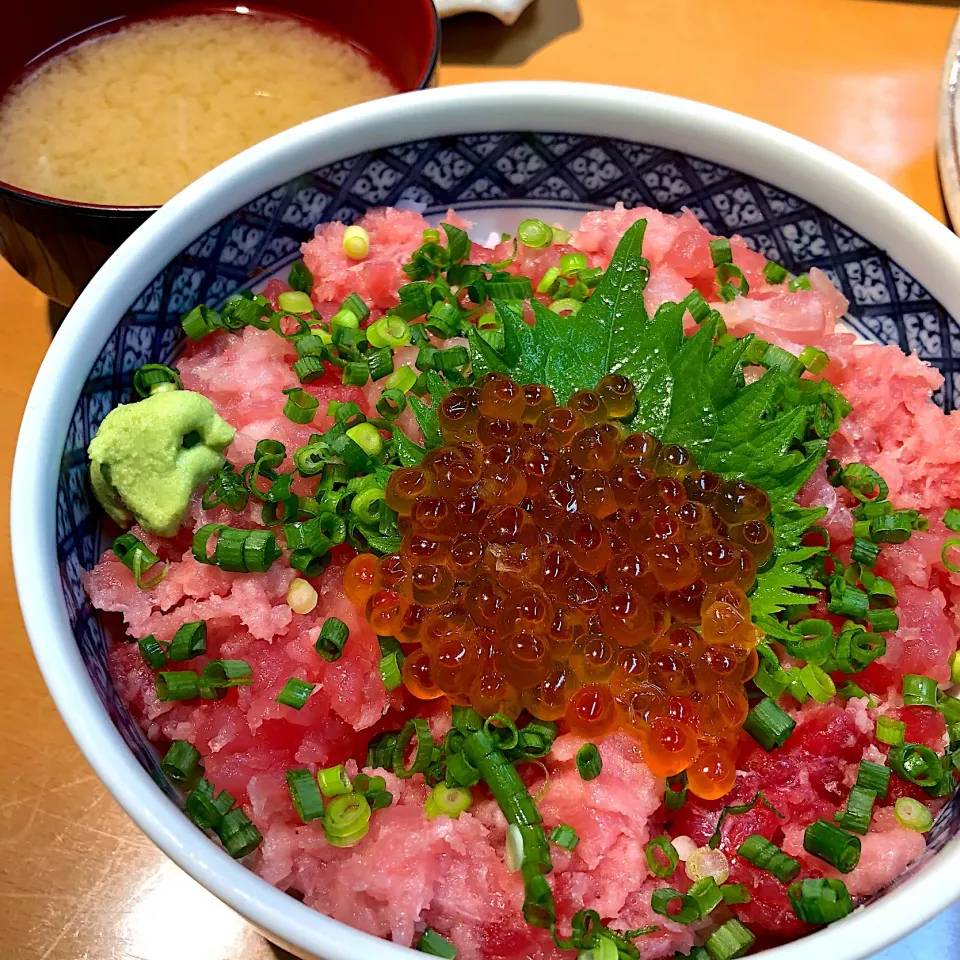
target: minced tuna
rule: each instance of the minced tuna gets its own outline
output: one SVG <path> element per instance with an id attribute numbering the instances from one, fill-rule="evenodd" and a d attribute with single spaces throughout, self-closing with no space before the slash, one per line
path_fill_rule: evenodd
<path id="1" fill-rule="evenodd" d="M 540 768 L 523 768 L 547 828 L 567 823 L 580 837 L 574 852 L 554 847 L 551 881 L 560 918 L 591 908 L 616 932 L 656 926 L 637 942 L 648 959 L 689 951 L 716 924 L 709 919 L 682 926 L 651 910 L 651 892 L 664 882 L 651 874 L 644 849 L 653 836 L 665 833 L 703 847 L 714 832 L 723 805 L 748 803 L 761 791 L 767 802 L 725 820 L 719 845 L 731 863 L 729 882 L 747 884 L 751 902 L 731 908 L 764 946 L 811 931 L 791 910 L 784 884 L 736 854 L 744 838 L 758 832 L 801 861 L 807 876 L 841 876 L 803 849 L 804 825 L 842 809 L 862 759 L 885 763 L 889 747 L 875 739 L 878 714 L 905 722 L 907 740 L 944 752 L 947 731 L 941 712 L 928 706 L 903 706 L 901 675 L 914 672 L 947 682 L 957 642 L 960 576 L 947 572 L 941 560 L 944 510 L 960 505 L 960 413 L 943 414 L 930 399 L 943 379 L 932 367 L 892 346 L 862 345 L 839 325 L 848 305 L 822 272 L 811 269 L 808 289 L 789 290 L 764 279 L 765 260 L 736 236 L 730 242 L 733 262 L 750 284 L 749 296 L 718 304 L 710 235 L 688 210 L 678 217 L 620 206 L 587 214 L 567 241 L 536 250 L 522 245 L 507 270 L 537 283 L 569 253 L 583 252 L 589 266 L 606 268 L 624 231 L 639 218 L 648 220 L 643 250 L 652 270 L 645 294 L 648 312 L 697 290 L 720 311 L 734 336 L 750 332 L 796 353 L 814 344 L 831 358 L 825 374 L 853 406 L 830 441 L 830 457 L 872 465 L 888 483 L 891 502 L 929 516 L 930 528 L 883 550 L 875 571 L 897 588 L 899 624 L 883 656 L 854 678 L 868 697 L 793 706 L 796 731 L 773 755 L 742 732 L 737 743 L 737 782 L 730 794 L 709 802 L 691 796 L 680 811 L 664 810 L 664 780 L 648 770 L 638 741 L 620 732 L 601 741 L 602 776 L 584 781 L 574 760 L 582 740 L 562 734 Z M 203 510 L 197 494 L 180 535 L 164 540 L 134 527 L 135 535 L 169 565 L 165 579 L 153 589 L 137 589 L 131 572 L 109 551 L 83 581 L 96 608 L 118 615 L 109 666 L 119 694 L 154 743 L 185 740 L 200 750 L 207 779 L 236 798 L 264 836 L 249 865 L 265 880 L 334 918 L 400 944 L 413 945 L 427 925 L 455 943 L 463 960 L 551 957 L 557 951 L 550 934 L 522 921 L 523 882 L 505 866 L 506 821 L 488 791 L 476 789 L 474 805 L 457 819 L 424 817 L 424 779 L 401 780 L 382 770 L 394 803 L 373 815 L 369 832 L 355 847 L 331 847 L 317 823 L 301 823 L 291 804 L 284 773 L 293 767 L 321 768 L 344 762 L 352 776 L 365 762 L 368 740 L 414 713 L 428 717 L 441 734 L 449 724 L 445 701 L 417 701 L 402 688 L 388 693 L 379 674 L 380 646 L 364 615 L 344 595 L 343 573 L 354 552 L 338 546 L 327 569 L 311 581 L 320 596 L 312 613 L 294 613 L 285 598 L 296 573 L 283 558 L 265 574 L 228 573 L 192 558 L 191 533 L 206 522 L 256 527 L 261 504 L 252 502 L 240 516 L 223 507 Z M 290 365 L 298 357 L 291 342 L 248 325 L 239 335 L 219 333 L 189 344 L 178 365 L 184 388 L 203 393 L 238 432 L 226 455 L 238 471 L 252 460 L 259 439 L 280 439 L 291 452 L 334 423 L 326 412 L 330 401 L 353 402 L 371 416 L 380 387 L 344 387 L 335 367 L 305 388 L 321 402 L 314 423 L 300 426 L 283 416 L 284 390 L 298 385 Z M 303 260 L 314 277 L 313 304 L 326 319 L 349 294 L 359 293 L 376 318 L 397 303 L 397 289 L 409 280 L 401 269 L 421 243 L 426 220 L 411 211 L 375 210 L 358 221 L 369 233 L 371 254 L 358 262 L 343 252 L 343 224 L 323 224 L 303 247 Z M 152 671 L 123 635 L 169 641 L 179 626 L 198 619 L 207 622 L 207 653 L 189 665 L 199 671 L 208 659 L 243 659 L 251 665 L 255 681 L 215 701 L 159 702 Z M 884 887 L 924 851 L 923 835 L 899 824 L 892 807 L 898 796 L 912 796 L 938 807 L 919 787 L 893 776 L 887 799 L 880 799 L 857 868 L 843 878 L 851 895 L 864 898 Z M 833 553 L 847 563 L 853 539 L 853 495 L 828 483 L 822 464 L 797 498 L 801 504 L 824 504 Z M 341 659 L 326 663 L 313 650 L 322 625 L 329 616 L 341 619 L 351 631 Z M 317 685 L 303 709 L 295 712 L 274 699 L 291 676 Z M 480 264 L 510 258 L 512 241 L 490 249 L 474 243 L 469 259 Z M 272 279 L 263 291 L 275 308 L 287 283 Z M 417 349 L 398 351 L 394 363 L 414 366 Z M 406 413 L 399 422 L 418 440 L 416 422 Z M 687 888 L 682 867 L 670 884 Z"/>

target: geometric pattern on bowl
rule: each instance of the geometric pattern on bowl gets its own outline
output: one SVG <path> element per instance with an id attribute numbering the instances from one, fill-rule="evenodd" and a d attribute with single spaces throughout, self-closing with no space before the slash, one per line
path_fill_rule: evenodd
<path id="1" fill-rule="evenodd" d="M 751 176 L 689 155 L 654 146 L 604 137 L 526 132 L 470 134 L 409 142 L 344 159 L 285 182 L 234 211 L 184 249 L 139 295 L 105 344 L 85 383 L 65 441 L 57 490 L 57 551 L 63 591 L 73 632 L 95 690 L 129 748 L 164 791 L 175 800 L 178 794 L 160 771 L 156 753 L 115 692 L 106 667 L 107 637 L 99 614 L 92 609 L 80 583 L 80 571 L 94 565 L 102 551 L 102 512 L 90 492 L 85 450 L 107 411 L 131 399 L 133 372 L 145 362 L 171 363 L 182 348 L 181 315 L 202 301 L 217 305 L 238 289 L 257 284 L 292 263 L 318 224 L 334 220 L 350 223 L 372 207 L 414 203 L 425 206 L 425 216 L 440 216 L 450 207 L 512 230 L 522 208 L 552 212 L 555 220 L 575 222 L 581 212 L 622 202 L 676 212 L 687 206 L 713 234 L 740 234 L 752 248 L 796 274 L 818 266 L 842 291 L 850 303 L 849 325 L 870 341 L 896 344 L 938 367 L 946 379 L 935 399 L 950 411 L 960 396 L 960 325 L 942 306 L 886 253 L 814 205 Z M 927 852 L 907 872 L 913 874 L 960 829 L 960 795 L 941 814 L 929 835 Z"/>

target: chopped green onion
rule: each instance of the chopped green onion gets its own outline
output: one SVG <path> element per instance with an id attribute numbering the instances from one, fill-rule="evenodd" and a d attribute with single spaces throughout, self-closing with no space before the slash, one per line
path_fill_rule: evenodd
<path id="1" fill-rule="evenodd" d="M 226 813 L 214 828 L 228 854 L 234 858 L 239 859 L 247 855 L 257 848 L 262 842 L 263 838 L 256 826 L 251 822 L 241 808 L 237 807 Z"/>
<path id="2" fill-rule="evenodd" d="M 519 733 L 514 722 L 502 714 L 494 713 L 485 720 L 483 728 L 488 735 L 495 741 L 500 749 L 505 751 L 514 749 L 519 744 Z"/>
<path id="3" fill-rule="evenodd" d="M 860 840 L 826 820 L 822 818 L 808 825 L 804 833 L 803 845 L 806 851 L 824 861 L 845 874 L 853 870 L 859 861 L 861 849 Z"/>
<path id="4" fill-rule="evenodd" d="M 568 312 L 572 315 L 577 314 L 583 305 L 582 302 L 572 298 L 562 298 L 554 301 L 549 307 L 550 311 L 559 314 Z"/>
<path id="5" fill-rule="evenodd" d="M 908 829 L 921 833 L 925 833 L 931 829 L 933 822 L 932 816 L 928 808 L 918 800 L 907 797 L 901 797 L 896 800 L 894 812 L 897 822 Z"/>
<path id="6" fill-rule="evenodd" d="M 371 381 L 376 382 L 390 375 L 394 371 L 393 354 L 389 347 L 386 347 L 368 352 L 366 360 L 368 370 Z"/>
<path id="7" fill-rule="evenodd" d="M 565 276 L 569 276 L 587 268 L 588 263 L 586 254 L 577 252 L 562 255 L 560 259 L 560 273 Z"/>
<path id="8" fill-rule="evenodd" d="M 795 915 L 802 921 L 817 924 L 827 924 L 843 918 L 853 911 L 853 903 L 845 885 L 842 880 L 830 878 L 806 879 L 793 884 L 788 889 L 788 897 Z"/>
<path id="9" fill-rule="evenodd" d="M 199 305 L 190 311 L 184 314 L 181 319 L 181 325 L 184 332 L 190 339 L 199 340 L 215 330 L 220 326 L 220 317 L 218 313 L 204 305 Z"/>
<path id="10" fill-rule="evenodd" d="M 783 884 L 787 884 L 794 880 L 801 870 L 799 861 L 783 853 L 781 849 L 761 835 L 756 833 L 750 835 L 740 845 L 736 852 L 758 868 L 770 873 Z"/>
<path id="11" fill-rule="evenodd" d="M 944 694 L 939 699 L 937 706 L 943 715 L 946 723 L 950 726 L 960 721 L 960 699 Z"/>
<path id="12" fill-rule="evenodd" d="M 161 768 L 168 777 L 178 783 L 182 783 L 189 779 L 196 770 L 201 756 L 199 751 L 189 742 L 182 740 L 173 740 L 161 763 Z"/>
<path id="13" fill-rule="evenodd" d="M 768 284 L 775 285 L 782 284 L 789 274 L 786 269 L 781 265 L 773 261 L 767 260 L 763 269 L 763 275 L 765 280 Z"/>
<path id="14" fill-rule="evenodd" d="M 393 773 L 401 779 L 409 779 L 416 773 L 425 771 L 431 762 L 434 744 L 428 724 L 420 718 L 411 718 L 406 721 L 397 739 L 392 758 Z M 412 761 L 408 765 L 406 761 L 407 750 L 416 739 L 416 747 Z"/>
<path id="15" fill-rule="evenodd" d="M 922 744 L 910 743 L 901 743 L 892 747 L 888 754 L 888 761 L 893 772 L 901 778 L 922 787 L 933 787 L 939 782 L 943 774 L 940 758 L 932 749 Z"/>
<path id="16" fill-rule="evenodd" d="M 308 314 L 313 312 L 313 305 L 307 293 L 300 291 L 292 290 L 281 293 L 278 297 L 278 306 L 281 311 L 288 312 L 294 314 Z"/>
<path id="17" fill-rule="evenodd" d="M 133 381 L 134 388 L 139 395 L 145 398 L 155 393 L 172 390 L 182 389 L 182 382 L 177 370 L 161 364 L 145 364 L 136 371 Z"/>
<path id="18" fill-rule="evenodd" d="M 168 566 L 164 563 L 160 572 L 148 580 L 144 580 L 144 576 L 156 565 L 162 562 L 145 544 L 132 534 L 127 533 L 119 536 L 113 541 L 112 549 L 118 560 L 132 572 L 138 589 L 151 589 L 158 585 L 166 575 Z"/>
<path id="19" fill-rule="evenodd" d="M 343 621 L 335 617 L 330 617 L 325 620 L 315 645 L 316 652 L 326 661 L 333 662 L 340 658 L 349 636 L 349 629 Z"/>
<path id="20" fill-rule="evenodd" d="M 708 875 L 695 882 L 689 889 L 688 893 L 697 903 L 702 917 L 708 916 L 720 903 L 724 902 L 723 895 L 713 876 Z"/>
<path id="21" fill-rule="evenodd" d="M 881 798 L 886 798 L 888 789 L 891 772 L 889 768 L 869 761 L 861 761 L 858 769 L 857 786 L 873 791 Z"/>
<path id="22" fill-rule="evenodd" d="M 732 253 L 729 239 L 721 237 L 708 242 L 714 267 L 719 267 L 724 264 L 732 263 Z"/>
<path id="23" fill-rule="evenodd" d="M 857 698 L 868 698 L 869 702 L 868 706 L 873 708 L 877 705 L 872 696 L 871 696 L 858 685 L 852 681 L 848 681 L 843 687 L 838 689 L 838 694 L 846 700 Z"/>
<path id="24" fill-rule="evenodd" d="M 386 348 L 395 349 L 408 345 L 411 341 L 411 337 L 409 325 L 403 318 L 385 314 L 364 331 L 371 346 L 378 349 Z"/>
<path id="25" fill-rule="evenodd" d="M 798 358 L 785 349 L 773 344 L 766 344 L 761 361 L 763 365 L 771 369 L 779 370 L 789 377 L 799 377 L 804 373 L 805 368 Z"/>
<path id="26" fill-rule="evenodd" d="M 749 734 L 767 751 L 783 746 L 792 733 L 796 725 L 795 721 L 772 700 L 766 696 L 752 708 L 743 724 L 743 729 Z"/>
<path id="27" fill-rule="evenodd" d="M 808 371 L 814 374 L 819 374 L 829 365 L 829 357 L 825 352 L 814 346 L 805 346 L 799 355 L 799 359 L 804 365 Z"/>
<path id="28" fill-rule="evenodd" d="M 243 660 L 215 660 L 209 662 L 204 668 L 201 680 L 201 693 L 204 687 L 216 690 L 248 685 L 253 684 L 253 673 L 250 664 Z"/>
<path id="29" fill-rule="evenodd" d="M 788 287 L 790 292 L 795 292 L 799 290 L 808 290 L 812 288 L 808 276 L 805 274 L 800 274 L 789 281 Z"/>
<path id="30" fill-rule="evenodd" d="M 895 587 L 887 579 L 876 576 L 868 591 L 870 602 L 872 607 L 876 607 L 891 608 L 897 606 L 897 595 Z"/>
<path id="31" fill-rule="evenodd" d="M 666 781 L 664 798 L 665 808 L 672 811 L 682 809 L 685 805 L 688 792 L 688 787 L 686 774 L 685 771 L 680 774 L 674 776 L 668 777 Z"/>
<path id="32" fill-rule="evenodd" d="M 656 877 L 665 878 L 671 876 L 674 872 L 679 862 L 679 854 L 669 838 L 663 834 L 652 839 L 646 846 L 645 855 L 649 869 Z"/>
<path id="33" fill-rule="evenodd" d="M 899 626 L 899 618 L 896 612 L 891 609 L 868 610 L 867 619 L 875 633 L 895 632 Z"/>
<path id="34" fill-rule="evenodd" d="M 365 229 L 355 224 L 347 227 L 344 233 L 342 243 L 342 249 L 351 260 L 362 260 L 368 255 L 370 244 L 370 237 Z"/>
<path id="35" fill-rule="evenodd" d="M 574 851 L 579 842 L 579 838 L 576 832 L 573 828 L 566 824 L 561 823 L 554 827 L 549 836 L 549 841 L 569 851 Z"/>
<path id="36" fill-rule="evenodd" d="M 298 424 L 308 424 L 313 420 L 319 405 L 317 398 L 308 393 L 301 388 L 298 387 L 282 390 L 287 397 L 282 413 L 291 421 Z"/>
<path id="37" fill-rule="evenodd" d="M 754 935 L 739 921 L 735 919 L 730 919 L 712 932 L 706 941 L 705 947 L 712 960 L 733 960 L 746 954 L 755 941 Z"/>
<path id="38" fill-rule="evenodd" d="M 402 685 L 401 667 L 402 659 L 402 654 L 395 651 L 382 657 L 378 665 L 378 671 L 386 689 L 391 692 Z"/>
<path id="39" fill-rule="evenodd" d="M 364 451 L 370 457 L 376 456 L 383 450 L 383 439 L 378 429 L 372 423 L 361 423 L 347 430 L 346 435 Z"/>
<path id="40" fill-rule="evenodd" d="M 826 620 L 811 618 L 797 622 L 790 629 L 790 639 L 784 640 L 788 654 L 796 659 L 810 663 L 821 664 L 827 660 L 834 648 L 834 635 L 832 625 Z"/>
<path id="41" fill-rule="evenodd" d="M 202 621 L 184 623 L 176 632 L 168 647 L 167 653 L 171 662 L 182 662 L 204 654 L 206 650 L 206 623 Z"/>
<path id="42" fill-rule="evenodd" d="M 582 779 L 588 781 L 595 779 L 600 774 L 602 767 L 602 759 L 595 744 L 587 743 L 580 747 L 576 755 L 576 765 Z"/>
<path id="43" fill-rule="evenodd" d="M 341 316 L 346 312 L 354 315 L 358 323 L 366 321 L 370 315 L 370 309 L 359 295 L 355 291 L 346 297 L 342 303 L 340 310 L 336 316 Z M 354 328 L 358 324 L 353 324 Z"/>
<path id="44" fill-rule="evenodd" d="M 909 539 L 913 530 L 913 524 L 903 511 L 892 514 L 880 516 L 871 521 L 869 525 L 870 539 L 877 543 L 893 543 L 897 544 L 905 542 Z"/>
<path id="45" fill-rule="evenodd" d="M 310 356 L 316 357 L 322 360 L 328 358 L 328 353 L 326 347 L 327 343 L 331 342 L 331 338 L 324 339 L 323 331 L 318 328 L 310 328 L 315 330 L 314 334 L 300 336 L 296 340 L 294 344 L 296 352 L 299 358 Z"/>
<path id="46" fill-rule="evenodd" d="M 861 620 L 865 618 L 869 608 L 869 599 L 867 593 L 861 589 L 844 584 L 836 593 L 831 589 L 831 595 L 827 603 L 827 610 L 832 614 L 857 620 Z"/>
<path id="47" fill-rule="evenodd" d="M 724 902 L 729 905 L 734 905 L 748 903 L 751 901 L 751 897 L 749 887 L 743 883 L 733 883 L 731 884 L 722 884 L 719 889 Z"/>
<path id="48" fill-rule="evenodd" d="M 863 463 L 851 463 L 844 468 L 841 475 L 841 484 L 862 502 L 869 503 L 884 501 L 887 497 L 889 490 L 885 481 L 874 469 Z"/>
<path id="49" fill-rule="evenodd" d="M 343 765 L 340 764 L 329 768 L 321 769 L 317 774 L 317 779 L 321 793 L 328 798 L 348 794 L 354 789 Z"/>
<path id="50" fill-rule="evenodd" d="M 911 706 L 918 706 L 937 707 L 939 688 L 936 680 L 922 675 L 905 674 L 902 678 L 902 693 L 904 705 Z"/>
<path id="51" fill-rule="evenodd" d="M 651 906 L 654 911 L 676 923 L 685 925 L 696 922 L 701 919 L 700 908 L 697 900 L 672 888 L 667 887 L 654 890 L 651 899 Z M 671 906 L 676 903 L 678 908 L 671 912 Z"/>
<path id="52" fill-rule="evenodd" d="M 905 734 L 906 726 L 904 722 L 892 717 L 884 716 L 878 716 L 876 722 L 876 738 L 879 742 L 890 745 L 898 745 L 903 743 Z"/>
<path id="53" fill-rule="evenodd" d="M 342 381 L 343 385 L 348 386 L 364 386 L 367 382 L 369 378 L 369 368 L 366 362 L 357 361 L 355 362 L 347 362 L 343 368 Z"/>
<path id="54" fill-rule="evenodd" d="M 872 568 L 875 564 L 880 552 L 880 546 L 867 540 L 856 538 L 851 551 L 851 562 L 864 564 Z"/>
<path id="55" fill-rule="evenodd" d="M 535 248 L 547 247 L 552 243 L 554 234 L 551 227 L 539 219 L 526 219 L 520 223 L 517 229 L 517 237 L 524 246 Z"/>
<path id="56" fill-rule="evenodd" d="M 216 826 L 233 807 L 236 801 L 226 790 L 220 791 L 215 798 L 213 784 L 202 778 L 186 797 L 184 811 L 194 824 L 201 829 L 210 829 Z"/>
<path id="57" fill-rule="evenodd" d="M 154 679 L 157 699 L 164 702 L 195 699 L 199 694 L 199 676 L 193 671 L 162 671 L 155 674 Z"/>
<path id="58" fill-rule="evenodd" d="M 544 294 L 548 294 L 560 276 L 561 272 L 560 268 L 554 267 L 550 267 L 544 274 L 536 288 L 536 292 Z"/>
<path id="59" fill-rule="evenodd" d="M 708 848 L 715 849 L 719 846 L 721 838 L 721 828 L 727 817 L 731 815 L 737 816 L 750 812 L 758 802 L 762 802 L 768 809 L 781 819 L 785 817 L 766 799 L 762 791 L 757 791 L 751 801 L 741 804 L 724 806 L 718 818 L 714 832 L 708 840 Z"/>
<path id="60" fill-rule="evenodd" d="M 428 820 L 432 820 L 440 816 L 446 816 L 453 819 L 458 819 L 460 814 L 470 809 L 473 801 L 472 791 L 468 788 L 458 787 L 448 787 L 444 782 L 436 786 L 426 800 L 424 809 Z"/>
<path id="61" fill-rule="evenodd" d="M 827 703 L 836 693 L 836 688 L 833 680 L 821 667 L 815 664 L 809 663 L 800 668 L 799 675 L 804 687 L 813 699 L 820 703 Z"/>
<path id="62" fill-rule="evenodd" d="M 858 785 L 854 785 L 849 793 L 845 810 L 837 813 L 834 818 L 837 824 L 846 830 L 863 836 L 867 834 L 872 818 L 873 806 L 877 796 L 876 792 Z"/>
<path id="63" fill-rule="evenodd" d="M 469 354 L 464 347 L 458 346 L 442 350 L 438 350 L 433 357 L 433 364 L 435 369 L 440 372 L 450 372 L 464 367 L 469 362 Z"/>
<path id="64" fill-rule="evenodd" d="M 138 640 L 138 645 L 141 656 L 146 664 L 150 667 L 155 670 L 159 669 L 167 665 L 167 656 L 163 648 L 153 635 L 149 635 Z"/>
<path id="65" fill-rule="evenodd" d="M 717 268 L 716 280 L 720 299 L 725 302 L 730 302 L 738 296 L 746 296 L 749 292 L 749 284 L 741 269 L 731 263 L 724 263 Z"/>
<path id="66" fill-rule="evenodd" d="M 710 308 L 698 290 L 694 289 L 681 301 L 680 306 L 689 312 L 693 318 L 698 324 L 703 322 L 709 316 L 711 312 Z"/>
<path id="67" fill-rule="evenodd" d="M 960 509 L 946 509 L 943 519 L 943 522 L 947 529 L 953 532 L 960 532 Z"/>
<path id="68" fill-rule="evenodd" d="M 407 404 L 406 397 L 402 390 L 395 388 L 389 388 L 384 390 L 376 403 L 376 411 L 383 418 L 391 422 L 397 418 L 406 408 Z"/>
<path id="69" fill-rule="evenodd" d="M 295 361 L 292 368 L 300 383 L 310 383 L 323 377 L 325 373 L 325 368 L 323 359 L 317 356 L 304 356 Z"/>
<path id="70" fill-rule="evenodd" d="M 960 565 L 954 564 L 948 557 L 949 550 L 955 547 L 960 547 L 960 537 L 946 539 L 942 547 L 941 556 L 941 563 L 949 572 L 955 574 L 960 572 Z"/>
<path id="71" fill-rule="evenodd" d="M 390 374 L 384 381 L 384 386 L 385 390 L 396 389 L 405 393 L 410 391 L 416 382 L 417 377 L 413 370 L 408 367 L 404 366 Z"/>
<path id="72" fill-rule="evenodd" d="M 278 703 L 299 710 L 305 705 L 309 696 L 315 688 L 316 685 L 297 678 L 289 678 L 280 692 L 274 700 Z"/>
<path id="73" fill-rule="evenodd" d="M 336 796 L 328 805 L 323 818 L 323 829 L 327 840 L 331 845 L 339 847 L 352 847 L 368 833 L 371 813 L 369 802 L 362 794 L 352 792 L 347 794 Z"/>
<path id="74" fill-rule="evenodd" d="M 309 770 L 305 769 L 286 770 L 286 781 L 293 805 L 300 820 L 305 823 L 321 818 L 324 812 L 323 801 L 317 780 Z"/>
<path id="75" fill-rule="evenodd" d="M 455 960 L 457 949 L 455 945 L 428 926 L 421 936 L 416 948 L 420 952 L 448 960 Z"/>
<path id="76" fill-rule="evenodd" d="M 313 287 L 314 279 L 312 274 L 302 261 L 298 261 L 292 264 L 288 276 L 287 283 L 293 290 L 302 292 L 306 294 L 311 294 Z"/>

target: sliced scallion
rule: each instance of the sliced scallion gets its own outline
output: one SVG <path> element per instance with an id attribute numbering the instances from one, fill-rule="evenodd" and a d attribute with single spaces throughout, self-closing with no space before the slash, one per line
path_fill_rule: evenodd
<path id="1" fill-rule="evenodd" d="M 286 781 L 293 805 L 300 820 L 305 823 L 321 818 L 324 812 L 322 796 L 316 779 L 308 769 L 294 769 L 286 771 Z"/>
<path id="2" fill-rule="evenodd" d="M 854 869 L 859 861 L 861 848 L 860 840 L 826 820 L 822 818 L 806 826 L 803 843 L 805 851 L 829 864 L 842 873 L 848 873 Z"/>
<path id="3" fill-rule="evenodd" d="M 843 881 L 831 878 L 804 879 L 791 885 L 788 889 L 788 897 L 794 913 L 801 921 L 816 924 L 825 924 L 834 922 L 850 914 L 853 910 L 852 900 Z"/>
<path id="4" fill-rule="evenodd" d="M 316 685 L 297 678 L 293 677 L 288 679 L 275 699 L 277 703 L 299 710 L 305 705 Z"/>
<path id="5" fill-rule="evenodd" d="M 582 779 L 586 781 L 595 779 L 600 773 L 602 769 L 602 759 L 596 744 L 588 743 L 580 747 L 576 755 L 576 765 Z"/>
<path id="6" fill-rule="evenodd" d="M 178 783 L 182 783 L 189 779 L 197 769 L 201 756 L 199 751 L 189 742 L 182 740 L 174 740 L 161 761 L 161 768 L 168 777 Z"/>
<path id="7" fill-rule="evenodd" d="M 896 800 L 894 812 L 897 822 L 908 829 L 921 833 L 925 833 L 931 829 L 933 822 L 932 816 L 928 808 L 923 803 L 913 798 L 901 797 Z"/>

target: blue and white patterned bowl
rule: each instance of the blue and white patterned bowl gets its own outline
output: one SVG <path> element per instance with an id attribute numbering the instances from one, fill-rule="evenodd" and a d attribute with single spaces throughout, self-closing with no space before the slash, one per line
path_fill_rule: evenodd
<path id="1" fill-rule="evenodd" d="M 868 174 L 809 143 L 740 116 L 660 95 L 583 84 L 484 84 L 416 93 L 357 107 L 293 129 L 242 154 L 198 181 L 163 208 L 112 257 L 79 299 L 49 351 L 28 404 L 18 446 L 13 480 L 12 529 L 17 585 L 34 650 L 59 709 L 87 758 L 119 802 L 150 837 L 189 873 L 269 935 L 300 956 L 401 958 L 406 951 L 330 920 L 266 885 L 197 831 L 178 809 L 176 794 L 159 770 L 156 755 L 112 688 L 106 668 L 104 629 L 81 588 L 80 576 L 101 554 L 101 515 L 88 486 L 85 449 L 107 411 L 130 398 L 132 373 L 144 362 L 172 362 L 182 346 L 179 316 L 202 300 L 217 304 L 233 292 L 287 267 L 318 223 L 335 219 L 350 222 L 372 207 L 414 201 L 438 219 L 451 205 L 477 222 L 478 232 L 510 230 L 527 214 L 575 224 L 583 211 L 622 202 L 675 212 L 688 206 L 713 233 L 740 233 L 756 249 L 796 273 L 817 265 L 832 278 L 850 301 L 850 322 L 863 336 L 916 351 L 946 375 L 939 401 L 951 410 L 959 391 L 960 240 L 901 195 Z M 796 960 L 815 949 L 823 960 L 854 960 L 874 952 L 919 925 L 960 894 L 960 804 L 954 802 L 937 821 L 927 854 L 883 896 L 885 908 L 873 906 L 801 942 L 769 951 L 770 960 Z"/>

